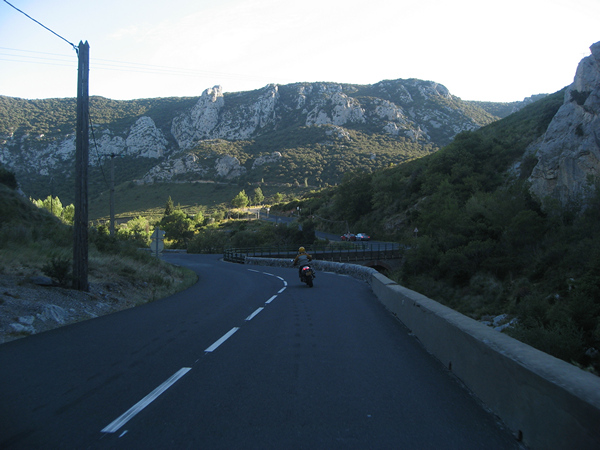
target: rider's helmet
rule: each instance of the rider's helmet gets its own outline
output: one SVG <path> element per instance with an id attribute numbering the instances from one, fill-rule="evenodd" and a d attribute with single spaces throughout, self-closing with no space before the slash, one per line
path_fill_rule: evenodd
<path id="1" fill-rule="evenodd" d="M 306 251 L 304 247 L 300 247 L 298 251 L 300 252 L 298 253 L 305 253 Z"/>

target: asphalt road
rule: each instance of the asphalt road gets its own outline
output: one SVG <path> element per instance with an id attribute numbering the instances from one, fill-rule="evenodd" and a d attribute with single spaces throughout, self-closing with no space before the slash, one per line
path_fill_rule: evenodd
<path id="1" fill-rule="evenodd" d="M 173 254 L 164 259 L 193 268 L 201 277 L 195 286 L 174 296 L 136 308 L 0 345 L 0 448 L 83 448 L 334 449 L 368 448 L 397 449 L 492 449 L 519 448 L 518 444 L 440 364 L 422 349 L 417 340 L 376 301 L 367 284 L 344 276 L 319 272 L 313 289 L 299 283 L 296 269 L 247 266 L 221 262 L 217 256 Z"/>

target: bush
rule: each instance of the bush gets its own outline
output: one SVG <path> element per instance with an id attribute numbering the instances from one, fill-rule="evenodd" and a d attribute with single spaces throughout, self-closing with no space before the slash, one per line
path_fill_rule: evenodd
<path id="1" fill-rule="evenodd" d="M 228 246 L 229 240 L 227 235 L 225 232 L 215 229 L 210 228 L 199 231 L 188 244 L 187 249 L 188 253 L 223 253 L 224 249 Z"/>
<path id="2" fill-rule="evenodd" d="M 2 167 L 0 167 L 0 184 L 4 184 L 5 185 L 11 189 L 16 189 L 18 186 L 15 174 L 7 170 Z"/>
<path id="3" fill-rule="evenodd" d="M 531 327 L 518 326 L 513 329 L 507 329 L 508 334 L 519 340 L 532 346 L 544 352 L 570 363 L 580 361 L 585 353 L 582 332 L 571 321 L 563 324 L 555 324 L 548 327 L 541 324 Z"/>
<path id="4" fill-rule="evenodd" d="M 111 254 L 115 254 L 119 253 L 120 249 L 119 241 L 116 236 L 111 236 L 108 231 L 108 227 L 106 225 L 102 225 L 95 228 L 91 228 L 89 231 L 89 241 L 96 247 L 99 252 L 104 253 Z"/>
<path id="5" fill-rule="evenodd" d="M 71 276 L 72 262 L 70 258 L 54 256 L 50 261 L 43 265 L 42 272 L 57 282 L 60 286 L 67 286 L 69 281 L 71 280 Z"/>

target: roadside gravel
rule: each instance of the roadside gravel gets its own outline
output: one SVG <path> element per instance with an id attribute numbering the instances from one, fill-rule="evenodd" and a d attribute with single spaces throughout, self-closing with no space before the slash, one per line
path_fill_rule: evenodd
<path id="1" fill-rule="evenodd" d="M 103 279 L 90 278 L 90 292 L 83 292 L 51 285 L 39 285 L 33 282 L 38 277 L 7 274 L 1 274 L 0 279 L 0 344 L 31 335 L 54 329 L 69 324 L 97 317 L 140 305 L 180 290 L 182 281 L 177 280 L 168 292 L 164 290 L 157 294 L 148 283 L 133 281 L 125 277 L 112 275 Z"/>

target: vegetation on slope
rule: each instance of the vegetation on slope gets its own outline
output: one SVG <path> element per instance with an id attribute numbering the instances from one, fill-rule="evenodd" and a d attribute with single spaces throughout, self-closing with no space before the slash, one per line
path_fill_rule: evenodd
<path id="1" fill-rule="evenodd" d="M 41 136 L 46 140 L 51 140 L 59 136 L 75 132 L 76 118 L 76 98 L 35 99 L 31 100 L 4 96 L 0 96 L 0 137 L 14 135 L 18 137 L 26 134 Z M 90 99 L 90 119 L 95 126 L 111 124 L 111 128 L 115 133 L 126 132 L 140 116 L 147 115 L 151 116 L 159 128 L 169 131 L 173 115 L 191 107 L 196 102 L 198 98 L 162 98 L 119 101 L 93 95 Z"/>
<path id="2" fill-rule="evenodd" d="M 237 151 L 243 165 L 252 159 L 246 155 L 264 155 L 276 150 L 289 158 L 285 183 L 304 184 L 297 171 L 316 167 L 305 183 L 318 183 L 327 169 L 326 157 L 329 146 L 348 159 L 341 158 L 331 165 L 341 167 L 338 174 L 345 173 L 340 186 L 311 193 L 287 207 L 300 207 L 328 220 L 315 223 L 322 229 L 348 221 L 353 230 L 367 231 L 376 238 L 393 240 L 404 243 L 406 250 L 403 268 L 391 275 L 402 284 L 475 318 L 506 313 L 518 318 L 517 325 L 507 330 L 512 335 L 548 353 L 600 373 L 600 251 L 600 193 L 586 204 L 563 207 L 546 201 L 543 206 L 529 192 L 527 181 L 537 159 L 525 154 L 526 147 L 542 134 L 562 103 L 562 90 L 528 106 L 522 110 L 475 132 L 461 133 L 444 149 L 424 157 L 380 170 L 367 167 L 351 172 L 355 156 L 343 152 L 343 140 L 316 134 L 315 130 L 296 130 L 304 143 L 288 151 L 276 141 L 262 140 L 224 144 L 228 152 Z M 192 236 L 187 245 L 197 251 L 213 251 L 226 245 L 245 246 L 280 238 L 273 229 L 252 229 L 247 225 L 230 225 L 223 234 L 223 224 L 206 221 L 188 224 L 186 214 L 179 214 L 180 221 L 192 227 Z M 365 147 L 375 146 L 363 154 L 385 155 L 386 141 L 376 142 L 356 129 L 351 136 Z M 204 199 L 216 195 L 221 185 L 215 185 L 198 197 L 183 192 L 177 202 L 205 204 Z M 173 185 L 155 185 L 155 203 L 163 204 Z M 147 199 L 142 190 L 126 183 L 121 188 L 135 193 L 141 212 Z M 200 144 L 194 151 L 219 153 L 219 145 Z M 287 230 L 283 239 L 293 241 L 295 230 Z M 303 160 L 303 148 L 317 150 Z M 140 221 L 136 228 L 148 230 L 151 224 Z M 225 197 L 232 199 L 235 194 L 229 191 Z M 263 176 L 270 170 L 267 164 Z"/>
<path id="3" fill-rule="evenodd" d="M 46 210 L 46 206 L 39 208 L 4 184 L 0 184 L 0 275 L 15 276 L 25 284 L 30 277 L 45 274 L 61 285 L 70 286 L 71 277 L 73 236 L 72 227 L 67 225 Z M 141 303 L 169 295 L 188 286 L 196 280 L 195 275 L 186 270 L 172 266 L 157 260 L 146 253 L 138 251 L 138 245 L 133 242 L 116 240 L 96 229 L 92 229 L 90 233 L 89 264 L 89 280 L 91 284 L 108 282 L 126 284 L 129 290 L 129 301 Z"/>
<path id="4" fill-rule="evenodd" d="M 319 206 L 318 215 L 333 220 L 348 220 L 355 229 L 368 230 L 379 238 L 393 239 L 406 244 L 405 260 L 401 270 L 393 275 L 400 283 L 477 319 L 490 315 L 508 313 L 518 318 L 518 324 L 507 332 L 532 345 L 563 359 L 600 372 L 600 360 L 597 355 L 600 348 L 600 191 L 588 204 L 563 207 L 546 201 L 543 206 L 530 194 L 527 181 L 536 159 L 524 155 L 526 147 L 543 133 L 562 102 L 562 90 L 506 118 L 474 132 L 460 133 L 450 145 L 430 156 L 392 168 L 370 174 L 358 173 L 348 176 L 338 189 L 304 200 L 314 208 Z"/>
<path id="5" fill-rule="evenodd" d="M 218 140 L 200 143 L 193 151 L 210 173 L 187 173 L 176 177 L 176 181 L 219 180 L 214 169 L 214 160 L 227 153 L 235 156 L 248 170 L 239 182 L 260 182 L 320 186 L 333 185 L 340 182 L 344 173 L 358 167 L 371 171 L 424 156 L 437 150 L 438 146 L 447 143 L 454 132 L 453 123 L 485 125 L 497 119 L 478 106 L 447 94 L 437 94 L 432 83 L 419 80 L 392 80 L 370 85 L 358 85 L 323 83 L 300 83 L 278 86 L 277 120 L 262 127 L 247 141 Z M 49 195 L 57 196 L 68 203 L 73 201 L 73 168 L 68 161 L 48 165 L 42 174 L 28 168 L 29 151 L 46 150 L 52 145 L 58 145 L 75 130 L 76 98 L 30 100 L 0 96 L 0 145 L 6 144 L 23 189 L 29 196 L 43 198 Z M 131 126 L 142 116 L 149 116 L 169 142 L 171 150 L 178 148 L 170 129 L 173 118 L 193 107 L 199 98 L 166 98 L 117 101 L 99 97 L 90 97 L 90 119 L 92 126 L 90 153 L 89 192 L 91 199 L 106 189 L 111 157 L 99 155 L 94 142 L 110 129 L 111 136 L 126 137 Z M 392 106 L 392 102 L 419 122 L 430 123 L 432 111 L 438 123 L 427 127 L 431 142 L 391 136 L 382 132 L 386 120 L 375 114 L 364 123 L 349 123 L 342 129 L 330 126 L 306 126 L 307 111 L 298 107 L 299 95 L 317 103 L 326 110 L 335 106 L 322 92 L 330 94 L 339 90 L 349 97 L 359 100 L 367 112 Z M 224 94 L 223 117 L 252 116 L 252 109 L 270 87 L 253 91 Z M 124 157 L 116 160 L 116 184 L 142 178 L 155 165 L 166 159 Z M 281 160 L 251 170 L 255 158 L 276 152 L 281 152 Z"/>
<path id="6" fill-rule="evenodd" d="M 261 182 L 309 186 L 325 186 L 339 183 L 345 173 L 358 167 L 370 172 L 374 170 L 425 156 L 437 150 L 433 145 L 417 143 L 407 139 L 378 134 L 367 134 L 349 129 L 346 136 L 338 136 L 334 126 L 302 127 L 277 131 L 260 136 L 250 141 L 240 141 L 214 140 L 201 142 L 192 151 L 211 166 L 216 159 L 224 155 L 235 156 L 248 171 L 238 179 L 238 183 L 250 183 Z M 279 152 L 282 158 L 275 163 L 268 163 L 252 170 L 252 165 L 257 157 L 270 155 L 274 152 Z M 185 181 L 198 175 L 183 174 L 175 178 L 178 181 Z M 214 171 L 207 174 L 207 178 L 224 181 Z"/>

